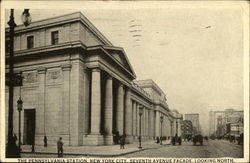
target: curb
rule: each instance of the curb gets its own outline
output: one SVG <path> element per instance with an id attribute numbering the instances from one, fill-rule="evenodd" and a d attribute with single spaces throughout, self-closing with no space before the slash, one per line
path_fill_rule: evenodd
<path id="1" fill-rule="evenodd" d="M 68 153 L 64 153 L 64 155 L 77 156 L 83 156 L 90 157 L 88 156 L 92 157 L 90 156 L 103 157 L 115 157 L 122 156 L 130 154 L 139 152 L 147 150 L 156 149 L 163 148 L 161 147 L 166 146 L 169 144 L 165 144 L 159 147 L 153 148 L 145 148 L 138 150 L 139 149 L 132 151 L 128 152 L 119 154 L 112 154 L 114 155 L 110 154 L 112 155 L 106 154 L 108 155 L 100 154 L 83 154 L 85 153 L 80 154 Z M 42 154 L 53 155 L 57 155 L 57 153 L 40 152 L 33 152 L 35 153 L 29 152 L 22 152 L 20 153 L 27 154 Z"/>
<path id="2" fill-rule="evenodd" d="M 141 150 L 137 150 L 124 153 L 118 154 L 108 155 L 110 154 L 105 155 L 101 154 L 83 154 L 85 153 L 79 154 L 69 153 L 65 153 L 62 155 L 68 155 L 75 156 L 73 155 L 78 156 L 87 156 L 85 157 L 91 156 L 106 157 L 114 157 L 121 156 L 134 153 L 146 150 L 149 150 L 147 149 L 139 149 Z M 42 154 L 53 155 L 57 155 L 57 153 L 53 153 L 41 152 L 33 152 L 35 153 L 29 152 L 22 152 L 20 153 L 27 154 Z"/>

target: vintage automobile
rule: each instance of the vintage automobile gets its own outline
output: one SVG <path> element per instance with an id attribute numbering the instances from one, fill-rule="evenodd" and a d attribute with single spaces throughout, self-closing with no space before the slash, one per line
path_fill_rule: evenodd
<path id="1" fill-rule="evenodd" d="M 200 145 L 203 145 L 203 136 L 199 134 L 197 136 L 196 134 L 193 138 L 193 145 L 196 145 L 198 141 Z"/>
<path id="2" fill-rule="evenodd" d="M 182 138 L 177 136 L 177 134 L 174 138 L 173 136 L 171 140 L 172 145 L 174 145 L 178 143 L 180 146 L 182 143 Z"/>

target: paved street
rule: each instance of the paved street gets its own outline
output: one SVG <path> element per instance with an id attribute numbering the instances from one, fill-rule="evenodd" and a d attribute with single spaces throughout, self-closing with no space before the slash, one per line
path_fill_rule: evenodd
<path id="1" fill-rule="evenodd" d="M 235 143 L 231 143 L 227 141 L 221 140 L 209 140 L 209 142 L 205 141 L 203 146 L 195 146 L 190 142 L 183 142 L 182 146 L 178 146 L 180 145 L 174 146 L 169 145 L 155 150 L 147 150 L 137 153 L 136 153 L 131 154 L 124 156 L 128 158 L 131 157 L 150 157 L 175 158 L 210 158 L 229 157 L 233 157 L 237 158 L 242 157 L 242 146 L 238 145 Z"/>
<path id="2" fill-rule="evenodd" d="M 223 140 L 209 140 L 209 142 L 205 141 L 203 146 L 193 146 L 192 142 L 183 142 L 182 146 L 176 145 L 178 146 L 167 145 L 161 146 L 157 144 L 144 144 L 145 150 L 141 151 L 136 151 L 130 154 L 119 156 L 117 157 L 122 157 L 131 158 L 135 157 L 156 158 L 208 158 L 231 157 L 238 158 L 242 157 L 242 146 L 235 143 L 231 143 L 227 141 Z M 55 154 L 36 154 L 24 153 L 23 152 L 22 157 L 31 157 L 50 158 L 57 157 L 57 155 Z M 70 158 L 75 157 L 91 157 L 84 155 L 78 154 L 76 155 L 65 155 L 64 157 Z M 127 148 L 136 148 L 137 144 L 129 144 L 131 145 L 127 145 Z M 119 146 L 114 146 L 113 149 L 115 147 L 116 152 L 114 153 L 119 153 L 120 149 L 119 150 Z M 109 151 L 111 155 L 113 152 Z M 107 147 L 105 148 L 110 148 L 112 147 L 109 147 L 105 146 Z M 95 156 L 90 156 L 93 157 Z"/>

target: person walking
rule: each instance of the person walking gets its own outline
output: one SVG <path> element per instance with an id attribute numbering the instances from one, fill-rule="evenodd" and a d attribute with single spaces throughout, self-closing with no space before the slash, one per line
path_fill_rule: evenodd
<path id="1" fill-rule="evenodd" d="M 44 142 L 44 147 L 47 147 L 47 137 L 45 135 L 43 140 Z"/>
<path id="2" fill-rule="evenodd" d="M 63 157 L 63 144 L 64 144 L 62 140 L 62 138 L 61 136 L 57 142 L 58 156 L 59 157 Z"/>
<path id="3" fill-rule="evenodd" d="M 125 144 L 125 135 L 122 135 L 120 139 L 120 149 L 126 149 L 124 148 Z"/>

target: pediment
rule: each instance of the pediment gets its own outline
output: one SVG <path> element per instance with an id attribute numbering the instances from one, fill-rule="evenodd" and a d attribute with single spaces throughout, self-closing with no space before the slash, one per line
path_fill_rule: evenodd
<path id="1" fill-rule="evenodd" d="M 116 47 L 110 47 L 104 46 L 104 49 L 108 51 L 110 55 L 111 55 L 121 64 L 131 73 L 134 75 L 135 75 L 135 73 L 128 59 L 124 50 L 122 49 L 124 48 Z"/>

